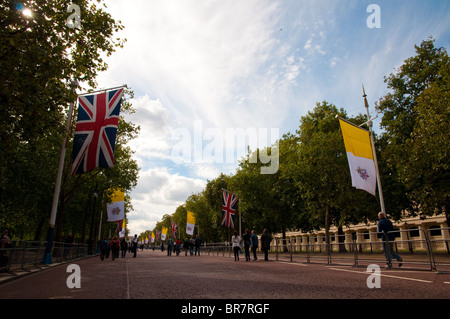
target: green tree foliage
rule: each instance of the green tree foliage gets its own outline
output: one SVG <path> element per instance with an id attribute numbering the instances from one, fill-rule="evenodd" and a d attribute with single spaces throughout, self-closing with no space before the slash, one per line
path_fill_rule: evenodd
<path id="1" fill-rule="evenodd" d="M 385 160 L 391 172 L 401 184 L 402 191 L 410 202 L 402 207 L 411 213 L 420 213 L 428 215 L 435 213 L 445 213 L 449 221 L 448 212 L 449 191 L 448 184 L 449 171 L 448 158 L 448 125 L 449 121 L 448 86 L 449 57 L 445 49 L 434 47 L 434 40 L 431 38 L 422 42 L 420 46 L 416 46 L 416 55 L 407 59 L 397 71 L 384 79 L 391 91 L 379 101 L 377 107 L 383 114 L 381 125 L 386 129 L 382 137 L 382 156 Z"/>
<path id="2" fill-rule="evenodd" d="M 204 192 L 190 196 L 183 207 L 184 217 L 187 206 L 196 213 L 197 222 L 206 226 L 208 239 L 214 241 L 229 240 L 230 232 L 221 223 L 222 188 L 227 189 L 238 195 L 241 200 L 242 228 L 250 228 L 260 232 L 266 227 L 272 232 L 282 232 L 300 229 L 304 232 L 335 225 L 342 234 L 342 227 L 363 222 L 375 221 L 380 210 L 379 197 L 352 187 L 344 143 L 337 115 L 357 125 L 367 122 L 367 117 L 360 114 L 350 119 L 344 110 L 324 101 L 300 119 L 300 128 L 294 133 L 286 133 L 276 144 L 250 152 L 241 161 L 235 174 L 228 176 L 223 174 L 208 182 Z M 448 143 L 450 116 L 449 100 L 450 68 L 446 51 L 434 47 L 433 40 L 429 39 L 416 47 L 417 55 L 406 60 L 396 73 L 384 78 L 391 92 L 378 101 L 377 108 L 383 114 L 382 125 L 385 130 L 380 137 L 375 136 L 375 144 L 387 214 L 396 219 L 401 219 L 403 210 L 425 214 L 446 213 L 448 221 L 449 189 L 449 168 L 450 148 Z M 262 163 L 256 160 L 262 151 L 268 154 L 275 151 L 279 153 L 279 170 L 274 174 L 261 174 Z"/>
<path id="3" fill-rule="evenodd" d="M 74 81 L 96 88 L 96 75 L 108 67 L 102 58 L 113 53 L 117 47 L 122 47 L 125 40 L 113 36 L 124 27 L 101 8 L 101 1 L 94 2 L 85 0 L 77 1 L 81 16 L 80 26 L 72 29 L 67 23 L 71 12 L 67 12 L 70 1 L 57 0 L 13 1 L 0 1 L 0 75 L 2 79 L 0 89 L 0 225 L 11 229 L 15 237 L 40 239 L 45 236 L 44 226 L 49 219 L 60 150 L 65 130 L 68 107 L 76 98 Z M 129 190 L 136 184 L 138 167 L 131 158 L 132 152 L 125 144 L 138 133 L 140 129 L 120 118 L 115 153 L 115 168 L 110 170 L 98 170 L 74 177 L 70 176 L 70 152 L 72 145 L 68 144 L 57 224 L 57 239 L 61 239 L 63 233 L 72 232 L 83 238 L 88 232 L 87 223 L 91 223 L 93 214 L 97 215 L 104 199 L 103 190 L 119 185 Z M 132 106 L 126 102 L 121 106 L 124 113 L 133 112 Z M 94 212 L 93 194 L 96 190 L 99 195 Z M 24 15 L 24 8 L 30 9 L 31 15 Z"/>
<path id="4" fill-rule="evenodd" d="M 296 179 L 305 202 L 306 206 L 303 212 L 306 216 L 302 218 L 308 218 L 310 226 L 316 228 L 324 227 L 327 233 L 330 226 L 334 225 L 339 228 L 345 225 L 356 223 L 362 220 L 375 219 L 378 209 L 375 197 L 361 190 L 352 189 L 346 153 L 341 130 L 336 116 L 347 118 L 344 109 L 338 109 L 333 105 L 326 102 L 317 103 L 316 108 L 301 119 L 300 128 L 298 132 L 299 138 L 299 155 L 298 172 Z M 357 124 L 358 118 L 350 120 Z"/>
<path id="5" fill-rule="evenodd" d="M 406 140 L 407 157 L 405 163 L 400 169 L 409 197 L 421 206 L 417 209 L 424 214 L 442 213 L 446 214 L 447 222 L 449 222 L 450 192 L 450 145 L 449 141 L 450 131 L 450 64 L 448 63 L 439 70 L 439 77 L 417 97 L 417 109 L 418 117 L 410 139 Z"/>

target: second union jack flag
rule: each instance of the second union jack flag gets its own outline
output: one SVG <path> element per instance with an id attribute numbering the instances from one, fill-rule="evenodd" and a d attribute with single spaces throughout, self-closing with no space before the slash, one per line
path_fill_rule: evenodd
<path id="1" fill-rule="evenodd" d="M 176 238 L 176 234 L 178 231 L 178 224 L 177 224 L 174 222 L 172 222 L 172 226 L 171 233 L 172 238 Z"/>
<path id="2" fill-rule="evenodd" d="M 97 167 L 114 167 L 114 150 L 123 90 L 123 89 L 112 90 L 104 93 L 81 96 L 78 99 L 78 114 L 76 128 L 74 135 L 73 158 L 72 175 L 89 171 Z"/>
<path id="3" fill-rule="evenodd" d="M 225 190 L 223 190 L 223 195 L 222 216 L 222 221 L 221 225 L 234 229 L 234 221 L 237 205 L 238 199 L 234 194 L 229 192 Z"/>

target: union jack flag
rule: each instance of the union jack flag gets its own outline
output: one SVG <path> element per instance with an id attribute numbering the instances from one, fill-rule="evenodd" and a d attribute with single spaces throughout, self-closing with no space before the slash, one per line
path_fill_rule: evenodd
<path id="1" fill-rule="evenodd" d="M 78 101 L 79 104 L 76 128 L 74 135 L 73 158 L 72 175 L 89 171 L 97 167 L 114 167 L 114 150 L 121 103 L 122 100 L 123 88 L 98 94 L 79 96 Z"/>
<path id="2" fill-rule="evenodd" d="M 222 216 L 222 221 L 221 225 L 234 229 L 234 221 L 237 205 L 238 198 L 232 193 L 229 192 L 225 190 L 223 190 L 223 195 Z"/>
<path id="3" fill-rule="evenodd" d="M 177 231 L 178 233 L 178 223 L 177 225 L 174 221 L 172 224 L 171 234 L 172 238 L 175 238 L 176 236 Z"/>

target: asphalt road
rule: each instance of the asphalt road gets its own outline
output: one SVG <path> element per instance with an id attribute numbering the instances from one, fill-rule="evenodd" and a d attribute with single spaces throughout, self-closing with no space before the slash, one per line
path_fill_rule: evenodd
<path id="1" fill-rule="evenodd" d="M 220 304 L 220 312 L 232 311 L 229 304 L 242 302 L 252 304 L 245 309 L 233 308 L 235 312 L 264 311 L 263 304 L 273 307 L 282 300 L 281 304 L 284 309 L 306 299 L 316 299 L 333 301 L 395 299 L 399 300 L 416 299 L 450 299 L 450 274 L 439 274 L 429 271 L 413 271 L 396 268 L 389 270 L 382 265 L 379 276 L 375 276 L 364 267 L 359 267 L 267 261 L 262 260 L 246 262 L 243 257 L 236 263 L 233 258 L 218 256 L 175 256 L 169 257 L 160 251 L 139 251 L 136 259 L 129 255 L 124 258 L 100 260 L 97 256 L 61 265 L 13 280 L 0 285 L 0 299 L 74 299 L 95 300 L 100 299 L 123 300 L 132 299 L 149 300 L 166 305 L 172 305 L 169 310 L 177 313 L 205 311 L 209 310 L 198 306 Z M 70 269 L 69 265 L 76 265 L 78 272 Z M 368 277 L 370 282 L 374 288 L 368 288 Z M 175 299 L 174 303 L 167 302 Z"/>

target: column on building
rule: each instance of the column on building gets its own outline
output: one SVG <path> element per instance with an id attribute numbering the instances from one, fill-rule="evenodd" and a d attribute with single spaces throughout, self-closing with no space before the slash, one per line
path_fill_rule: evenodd
<path id="1" fill-rule="evenodd" d="M 420 240 L 418 244 L 418 249 L 427 251 L 426 232 L 430 224 L 422 223 L 418 225 L 419 231 Z"/>
<path id="2" fill-rule="evenodd" d="M 357 231 L 356 232 L 356 245 L 355 249 L 359 250 L 358 251 L 358 252 L 361 251 L 366 248 L 364 242 L 365 242 L 364 235 L 365 230 L 359 230 Z"/>
<path id="3" fill-rule="evenodd" d="M 381 238 L 378 237 L 377 228 L 378 227 L 374 227 L 369 229 L 369 234 L 370 240 L 369 238 L 370 243 L 370 247 L 369 247 L 371 252 L 375 250 L 382 250 L 382 243 Z"/>

